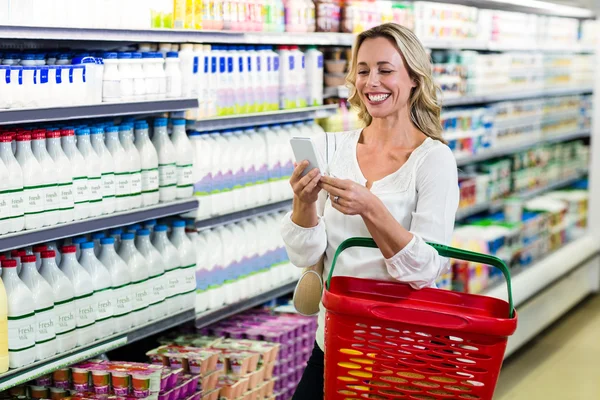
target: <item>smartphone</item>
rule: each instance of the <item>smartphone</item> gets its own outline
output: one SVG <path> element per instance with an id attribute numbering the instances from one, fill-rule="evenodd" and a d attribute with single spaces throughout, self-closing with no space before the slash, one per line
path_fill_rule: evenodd
<path id="1" fill-rule="evenodd" d="M 307 160 L 309 164 L 305 169 L 302 174 L 303 177 L 315 168 L 318 168 L 322 175 L 324 172 L 322 163 L 313 141 L 307 137 L 293 137 L 290 141 L 294 154 L 297 163 Z"/>

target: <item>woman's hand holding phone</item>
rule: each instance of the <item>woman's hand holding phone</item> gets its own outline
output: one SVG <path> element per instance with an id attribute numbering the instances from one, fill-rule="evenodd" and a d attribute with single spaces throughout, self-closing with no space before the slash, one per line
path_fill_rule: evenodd
<path id="1" fill-rule="evenodd" d="M 305 175 L 302 176 L 305 170 L 309 165 L 309 161 L 305 160 L 294 164 L 295 168 L 289 182 L 297 199 L 308 205 L 316 203 L 321 187 L 318 185 L 322 177 L 318 168 L 314 168 Z"/>

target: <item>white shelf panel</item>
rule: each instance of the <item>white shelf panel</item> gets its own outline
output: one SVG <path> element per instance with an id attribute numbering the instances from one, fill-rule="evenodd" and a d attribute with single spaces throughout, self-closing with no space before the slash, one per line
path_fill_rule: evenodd
<path id="1" fill-rule="evenodd" d="M 324 90 L 323 97 L 326 98 L 348 98 L 349 96 L 349 90 L 347 87 L 343 86 L 339 86 L 335 87 L 325 87 Z"/>
<path id="2" fill-rule="evenodd" d="M 319 118 L 324 118 L 335 114 L 339 107 L 335 105 L 328 105 L 267 112 L 224 116 L 197 120 L 191 125 L 191 129 L 202 131 L 209 131 L 226 129 L 230 129 L 267 124 L 282 123 Z"/>
<path id="3" fill-rule="evenodd" d="M 233 223 L 253 217 L 277 212 L 290 210 L 292 206 L 292 200 L 285 200 L 283 201 L 266 204 L 257 207 L 226 214 L 207 218 L 197 219 L 195 223 L 197 229 L 202 230 L 210 229 L 221 225 Z"/>
<path id="4" fill-rule="evenodd" d="M 33 230 L 26 230 L 10 234 L 0 235 L 0 251 L 4 251 L 50 241 L 67 237 L 71 237 L 91 232 L 113 228 L 140 222 L 150 219 L 156 219 L 174 215 L 183 214 L 197 209 L 199 201 L 195 198 L 188 199 L 165 203 L 160 203 L 154 206 L 140 208 L 92 218 L 57 225 Z"/>
<path id="5" fill-rule="evenodd" d="M 592 87 L 567 87 L 565 88 L 559 88 L 535 90 L 515 90 L 511 92 L 478 96 L 468 96 L 446 99 L 442 99 L 442 104 L 444 107 L 463 106 L 513 100 L 520 100 L 532 98 L 586 94 L 594 92 Z"/>
<path id="6" fill-rule="evenodd" d="M 27 109 L 14 109 L 0 110 L 0 125 L 29 123 L 50 121 L 80 119 L 103 117 L 110 117 L 126 115 L 146 115 L 170 112 L 181 111 L 198 107 L 198 99 L 163 99 L 158 100 L 118 103 L 103 103 L 91 105 L 81 105 L 62 107 L 41 108 Z"/>
<path id="7" fill-rule="evenodd" d="M 547 257 L 524 269 L 513 277 L 512 282 L 513 300 L 516 308 L 531 298 L 574 269 L 600 253 L 600 242 L 596 240 L 589 234 L 564 246 Z M 507 300 L 506 284 L 502 283 L 482 293 L 483 295 L 497 298 Z"/>

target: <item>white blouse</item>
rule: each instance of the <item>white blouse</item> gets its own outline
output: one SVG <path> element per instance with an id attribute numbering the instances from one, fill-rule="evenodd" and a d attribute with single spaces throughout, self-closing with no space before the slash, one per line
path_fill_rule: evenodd
<path id="1" fill-rule="evenodd" d="M 334 276 L 349 276 L 387 281 L 397 280 L 408 283 L 414 288 L 435 287 L 435 281 L 448 265 L 447 259 L 439 255 L 426 241 L 450 245 L 459 198 L 459 193 L 456 161 L 449 147 L 428 137 L 419 147 L 414 150 L 404 165 L 393 173 L 373 183 L 371 190 L 384 204 L 397 221 L 414 235 L 413 240 L 390 259 L 385 259 L 379 249 L 363 248 L 349 248 L 339 256 L 334 272 Z M 286 215 L 282 222 L 281 231 L 291 263 L 301 269 L 315 264 L 325 252 L 323 278 L 328 276 L 334 254 L 339 245 L 345 240 L 352 237 L 371 237 L 361 216 L 346 216 L 333 208 L 330 201 L 325 202 L 323 216 L 319 215 L 318 225 L 311 228 L 300 227 L 291 220 L 291 212 Z M 337 147 L 328 168 L 329 175 L 342 179 L 348 179 L 363 185 L 367 182 L 360 169 L 357 159 L 356 151 L 361 130 L 337 133 Z M 320 348 L 324 350 L 324 308 L 321 303 L 318 322 L 317 341 Z M 323 160 L 325 152 L 325 135 L 313 138 Z"/>

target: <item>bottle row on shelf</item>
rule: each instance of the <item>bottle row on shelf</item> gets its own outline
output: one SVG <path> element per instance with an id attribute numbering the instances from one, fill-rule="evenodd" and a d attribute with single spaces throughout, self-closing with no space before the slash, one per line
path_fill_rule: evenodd
<path id="1" fill-rule="evenodd" d="M 172 135 L 168 133 L 168 119 L 157 118 L 153 120 L 152 139 L 147 121 L 128 119 L 116 126 L 112 120 L 97 121 L 92 123 L 44 124 L 37 127 L 9 127 L 0 131 L 0 234 L 38 228 L 141 207 L 193 196 L 193 177 L 194 155 L 186 131 L 185 120 L 177 119 L 171 121 Z"/>
<path id="2" fill-rule="evenodd" d="M 465 166 L 459 176 L 460 199 L 459 210 L 467 210 L 496 201 L 499 201 L 505 197 L 512 194 L 518 195 L 533 190 L 546 187 L 555 182 L 576 177 L 583 171 L 587 169 L 589 157 L 589 147 L 580 140 L 546 145 L 537 145 L 526 151 L 516 153 L 511 156 L 485 162 Z"/>
<path id="3" fill-rule="evenodd" d="M 581 95 L 579 96 L 562 96 L 525 100 L 498 102 L 485 107 L 458 108 L 443 111 L 441 116 L 444 136 L 458 159 L 496 149 L 506 148 L 517 145 L 531 144 L 563 135 L 591 129 L 592 95 Z"/>
<path id="4" fill-rule="evenodd" d="M 506 211 L 468 219 L 454 230 L 452 246 L 493 255 L 502 259 L 511 269 L 513 275 L 527 268 L 563 245 L 580 237 L 585 233 L 587 223 L 588 203 L 589 196 L 586 189 L 576 189 L 552 191 L 529 200 L 521 199 L 518 195 L 507 200 Z M 456 260 L 452 260 L 450 268 L 439 278 L 438 287 L 445 289 L 473 293 L 480 293 L 498 282 L 505 282 L 500 271 L 490 266 Z"/>

